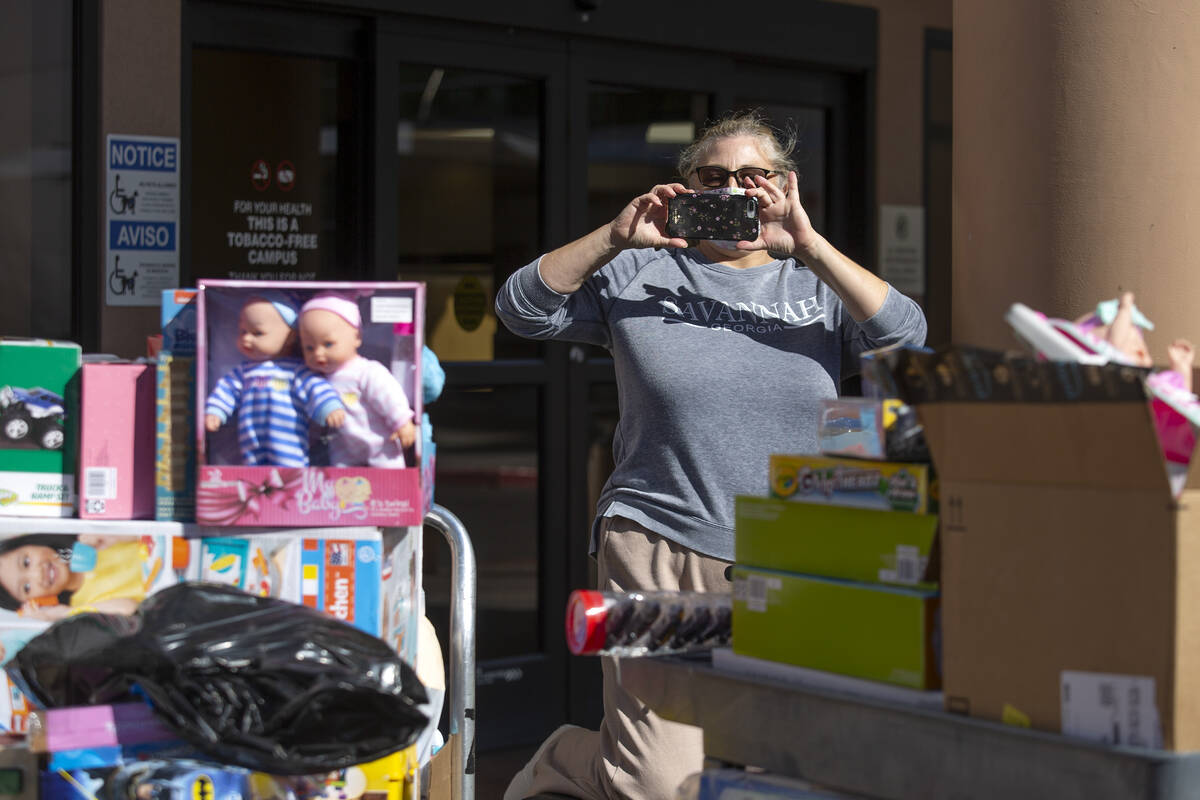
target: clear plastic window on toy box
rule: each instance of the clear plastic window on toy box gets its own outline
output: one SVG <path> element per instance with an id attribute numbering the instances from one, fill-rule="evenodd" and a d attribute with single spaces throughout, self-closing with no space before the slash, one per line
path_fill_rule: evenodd
<path id="1" fill-rule="evenodd" d="M 424 284 L 416 283 L 205 281 L 200 282 L 197 384 L 197 429 L 199 464 L 197 522 L 216 525 L 313 525 L 416 524 L 425 505 L 420 490 L 421 436 L 420 361 L 424 320 Z"/>

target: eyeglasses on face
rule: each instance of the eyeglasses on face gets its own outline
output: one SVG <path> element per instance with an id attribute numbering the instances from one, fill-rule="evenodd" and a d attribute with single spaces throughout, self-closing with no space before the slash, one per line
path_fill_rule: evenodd
<path id="1" fill-rule="evenodd" d="M 730 175 L 736 175 L 738 187 L 743 186 L 746 178 L 762 177 L 767 179 L 776 173 L 765 168 L 753 167 L 744 167 L 732 172 L 720 166 L 708 165 L 696 168 L 694 172 L 703 186 L 711 188 L 726 186 Z"/>

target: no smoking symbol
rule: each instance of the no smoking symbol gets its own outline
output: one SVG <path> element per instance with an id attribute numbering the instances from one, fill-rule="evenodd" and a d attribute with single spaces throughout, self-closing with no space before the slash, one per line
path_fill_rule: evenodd
<path id="1" fill-rule="evenodd" d="M 258 159 L 252 166 L 251 176 L 252 186 L 258 191 L 264 191 L 269 187 L 271 180 L 269 163 L 262 159 Z"/>
<path id="2" fill-rule="evenodd" d="M 276 179 L 279 190 L 286 192 L 290 191 L 294 188 L 295 180 L 295 169 L 293 165 L 290 161 L 282 161 L 279 165 L 276 174 Z"/>

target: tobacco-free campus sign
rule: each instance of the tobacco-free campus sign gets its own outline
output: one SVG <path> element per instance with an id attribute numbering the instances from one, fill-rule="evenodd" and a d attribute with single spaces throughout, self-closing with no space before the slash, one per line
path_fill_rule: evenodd
<path id="1" fill-rule="evenodd" d="M 179 286 L 179 266 L 178 228 L 179 220 L 179 140 L 175 138 L 109 134 L 106 141 L 106 233 L 105 266 L 106 304 L 118 306 L 158 306 L 161 300 L 161 290 Z"/>

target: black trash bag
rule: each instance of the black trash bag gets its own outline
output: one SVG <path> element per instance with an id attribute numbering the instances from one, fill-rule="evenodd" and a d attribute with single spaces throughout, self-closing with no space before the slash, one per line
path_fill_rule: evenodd
<path id="1" fill-rule="evenodd" d="M 113 703 L 148 698 L 155 711 L 181 738 L 218 761 L 280 776 L 325 772 L 375 760 L 414 743 L 428 719 L 417 707 L 428 699 L 413 669 L 381 640 L 314 609 L 273 598 L 256 597 L 226 585 L 185 582 L 149 596 L 132 616 L 86 613 L 60 620 L 29 642 L 5 667 L 12 679 L 36 703 L 49 707 Z"/>

